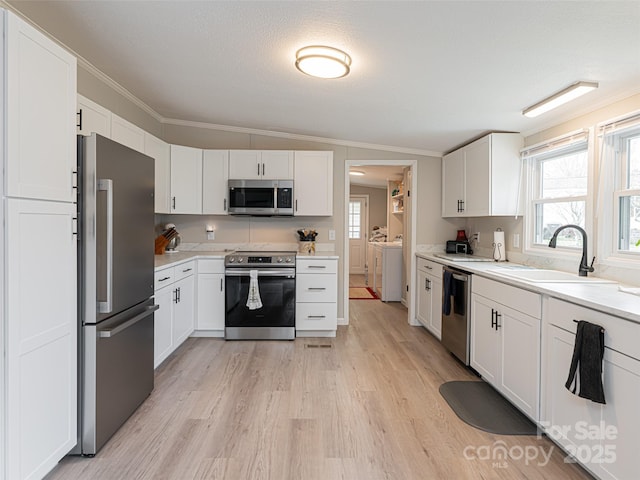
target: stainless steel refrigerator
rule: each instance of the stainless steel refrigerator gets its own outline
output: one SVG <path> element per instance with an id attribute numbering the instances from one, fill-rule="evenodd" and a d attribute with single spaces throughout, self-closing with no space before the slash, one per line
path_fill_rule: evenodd
<path id="1" fill-rule="evenodd" d="M 72 453 L 93 456 L 150 394 L 154 384 L 154 311 L 158 308 L 153 302 L 154 278 L 154 159 L 95 133 L 88 137 L 78 136 L 78 209 L 79 341 L 79 420 L 78 445 Z"/>

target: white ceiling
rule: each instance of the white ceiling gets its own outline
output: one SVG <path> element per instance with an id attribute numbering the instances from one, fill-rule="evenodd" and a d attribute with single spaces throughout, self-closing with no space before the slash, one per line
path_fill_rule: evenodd
<path id="1" fill-rule="evenodd" d="M 350 184 L 355 185 L 360 185 L 374 187 L 387 188 L 387 180 L 397 181 L 401 181 L 403 177 L 403 166 L 398 166 L 382 165 L 380 166 L 364 165 L 362 166 L 355 166 L 350 168 L 350 171 L 361 171 L 366 175 L 360 176 L 349 175 Z"/>
<path id="2" fill-rule="evenodd" d="M 640 2 L 462 1 L 365 2 L 131 1 L 40 1 L 6 0 L 163 117 L 397 147 L 425 152 L 445 152 L 487 131 L 534 132 L 640 91 Z M 295 50 L 308 44 L 326 44 L 346 50 L 353 58 L 351 75 L 339 80 L 320 80 L 303 75 L 294 68 Z M 522 109 L 578 80 L 600 82 L 600 89 L 535 120 L 521 116 Z"/>

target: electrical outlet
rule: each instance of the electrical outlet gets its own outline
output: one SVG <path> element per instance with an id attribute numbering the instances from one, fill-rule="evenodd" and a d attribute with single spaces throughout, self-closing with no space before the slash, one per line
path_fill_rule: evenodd
<path id="1" fill-rule="evenodd" d="M 513 248 L 519 248 L 520 244 L 520 235 L 516 233 L 517 234 L 513 234 Z"/>
<path id="2" fill-rule="evenodd" d="M 335 240 L 336 238 L 336 234 L 335 230 L 331 229 L 328 232 L 328 236 L 330 241 Z"/>
<path id="3" fill-rule="evenodd" d="M 215 231 L 207 231 L 207 240 L 215 240 Z"/>
<path id="4" fill-rule="evenodd" d="M 476 243 L 479 244 L 480 244 L 480 232 L 477 232 L 473 235 L 475 235 Z"/>

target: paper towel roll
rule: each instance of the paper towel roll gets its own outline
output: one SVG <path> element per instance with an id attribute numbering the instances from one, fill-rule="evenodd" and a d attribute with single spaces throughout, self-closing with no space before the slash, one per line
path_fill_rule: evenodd
<path id="1" fill-rule="evenodd" d="M 505 236 L 504 231 L 498 230 L 494 232 L 493 252 L 493 256 L 494 260 L 499 261 L 506 261 L 506 251 Z"/>

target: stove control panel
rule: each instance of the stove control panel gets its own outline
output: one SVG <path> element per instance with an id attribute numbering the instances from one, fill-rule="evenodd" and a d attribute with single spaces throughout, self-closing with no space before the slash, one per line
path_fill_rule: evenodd
<path id="1" fill-rule="evenodd" d="M 232 266 L 253 267 L 275 267 L 283 265 L 294 266 L 296 256 L 295 252 L 236 252 L 225 257 L 225 265 L 228 267 Z"/>

